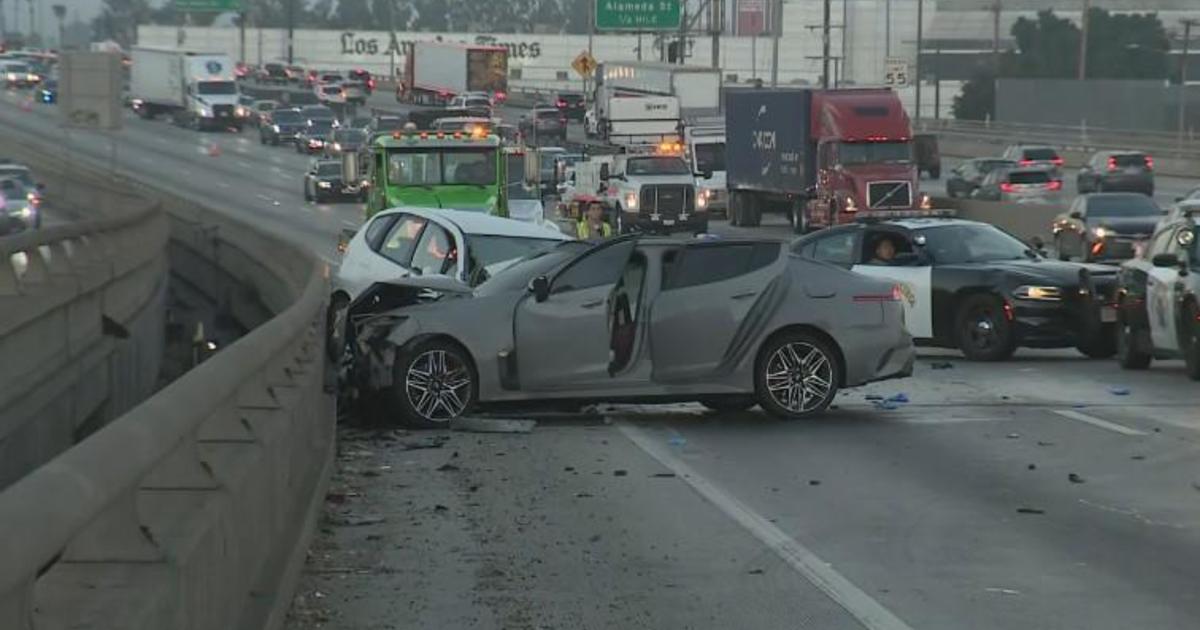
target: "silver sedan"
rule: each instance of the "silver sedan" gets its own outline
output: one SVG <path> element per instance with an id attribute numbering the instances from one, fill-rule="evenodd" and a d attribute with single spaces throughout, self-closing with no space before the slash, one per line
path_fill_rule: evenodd
<path id="1" fill-rule="evenodd" d="M 757 404 L 773 415 L 793 419 L 823 413 L 840 388 L 911 375 L 914 357 L 912 339 L 904 329 L 900 293 L 893 284 L 790 255 L 782 243 L 768 240 L 682 240 L 628 236 L 595 246 L 571 241 L 522 260 L 472 290 L 445 277 L 413 277 L 374 285 L 349 306 L 348 355 L 341 364 L 344 389 L 388 404 L 387 414 L 414 426 L 440 426 L 482 404 L 552 402 L 698 402 L 717 410 L 744 410 Z"/>

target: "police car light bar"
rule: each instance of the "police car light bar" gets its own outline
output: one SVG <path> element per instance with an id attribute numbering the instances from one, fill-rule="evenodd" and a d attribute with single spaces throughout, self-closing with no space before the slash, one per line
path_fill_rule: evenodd
<path id="1" fill-rule="evenodd" d="M 860 211 L 856 213 L 855 217 L 856 221 L 865 222 L 894 219 L 917 218 L 952 218 L 957 216 L 956 210 L 950 209 L 933 209 L 931 210 L 894 210 Z"/>

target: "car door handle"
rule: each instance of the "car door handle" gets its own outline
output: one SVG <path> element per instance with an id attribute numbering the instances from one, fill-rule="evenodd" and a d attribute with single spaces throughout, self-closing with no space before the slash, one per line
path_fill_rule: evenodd
<path id="1" fill-rule="evenodd" d="M 605 303 L 605 299 L 596 300 L 587 302 L 580 304 L 581 308 L 588 309 L 599 307 Z"/>
<path id="2" fill-rule="evenodd" d="M 750 291 L 752 292 L 747 292 L 736 294 L 730 297 L 733 300 L 740 300 L 745 299 L 756 296 L 759 293 L 756 291 Z"/>

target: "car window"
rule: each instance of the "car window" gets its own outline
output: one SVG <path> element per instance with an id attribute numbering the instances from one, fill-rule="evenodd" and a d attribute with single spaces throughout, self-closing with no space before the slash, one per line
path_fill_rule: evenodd
<path id="1" fill-rule="evenodd" d="M 858 234 L 858 230 L 846 230 L 817 240 L 814 244 L 810 255 L 813 259 L 832 264 L 847 267 L 853 264 L 854 248 Z"/>
<path id="2" fill-rule="evenodd" d="M 633 250 L 636 240 L 625 240 L 606 246 L 594 249 L 575 261 L 554 278 L 551 293 L 559 293 L 615 284 L 623 272 L 625 264 Z"/>
<path id="3" fill-rule="evenodd" d="M 443 227 L 436 225 L 429 225 L 424 231 L 413 253 L 411 266 L 414 271 L 423 275 L 440 274 L 449 274 L 458 261 L 457 247 L 451 235 Z"/>
<path id="4" fill-rule="evenodd" d="M 404 215 L 389 232 L 379 250 L 380 254 L 386 258 L 406 267 L 409 265 L 418 239 L 427 221 L 423 218 L 410 215 Z"/>
<path id="5" fill-rule="evenodd" d="M 885 265 L 883 266 L 910 264 L 916 251 L 911 241 L 905 234 L 891 230 L 873 230 L 864 235 L 860 263 L 871 265 Z M 897 256 L 907 256 L 910 262 L 906 263 L 895 260 Z M 890 253 L 887 251 L 888 247 L 885 243 L 890 244 Z"/>
<path id="6" fill-rule="evenodd" d="M 364 238 L 368 246 L 373 250 L 378 251 L 384 237 L 398 216 L 396 214 L 378 216 L 367 226 Z"/>
<path id="7" fill-rule="evenodd" d="M 1044 148 L 1033 148 L 1025 149 L 1024 154 L 1025 159 L 1041 161 L 1047 161 L 1056 159 L 1058 155 L 1054 149 L 1042 147 Z"/>
<path id="8" fill-rule="evenodd" d="M 777 258 L 781 244 L 748 244 L 710 245 L 686 248 L 665 281 L 664 290 L 671 290 L 718 282 L 746 274 L 768 265 Z"/>
<path id="9" fill-rule="evenodd" d="M 1087 206 L 1087 215 L 1091 217 L 1149 217 L 1161 215 L 1161 210 L 1151 198 L 1140 194 L 1122 194 L 1113 196 L 1103 195 L 1093 196 L 1088 199 Z"/>

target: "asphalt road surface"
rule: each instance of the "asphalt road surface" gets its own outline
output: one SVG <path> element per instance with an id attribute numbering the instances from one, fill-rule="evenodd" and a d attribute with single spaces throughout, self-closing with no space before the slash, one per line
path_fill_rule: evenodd
<path id="1" fill-rule="evenodd" d="M 926 351 L 911 378 L 844 392 L 825 418 L 804 422 L 778 422 L 758 413 L 712 414 L 690 405 L 621 408 L 544 420 L 530 435 L 363 432 L 343 428 L 339 469 L 287 628 L 357 630 L 385 628 L 813 628 L 824 629 L 1195 628 L 1200 614 L 1200 552 L 1199 385 L 1188 380 L 1179 361 L 1159 361 L 1147 372 L 1122 372 L 1113 361 L 1088 361 L 1072 351 L 1022 351 L 1009 363 L 971 363 L 943 351 Z M 331 261 L 338 231 L 359 221 L 358 205 L 308 205 L 301 200 L 302 155 L 258 145 L 255 134 L 198 133 L 129 117 L 126 128 L 112 136 L 119 148 L 113 167 L 229 212 L 302 244 Z M 110 162 L 109 136 L 58 130 L 52 107 L 23 111 L 7 102 L 0 109 L 5 132 L 38 136 L 98 162 Z M 867 396 L 900 394 L 910 402 L 879 405 Z M 756 232 L 785 235 L 780 223 Z"/>

